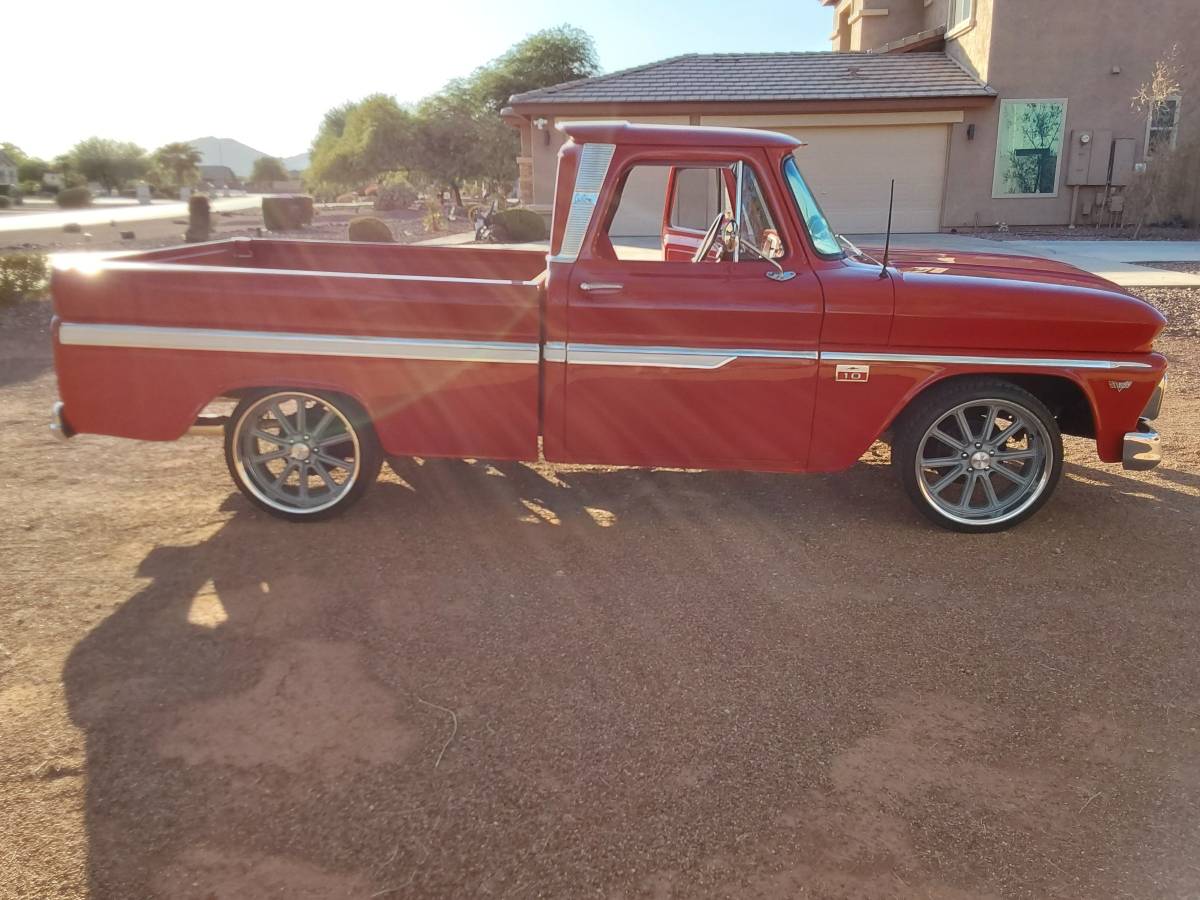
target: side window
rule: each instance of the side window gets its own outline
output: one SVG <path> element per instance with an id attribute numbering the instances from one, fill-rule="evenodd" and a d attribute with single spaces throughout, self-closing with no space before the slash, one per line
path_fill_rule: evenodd
<path id="1" fill-rule="evenodd" d="M 676 170 L 671 212 L 669 223 L 671 227 L 693 230 L 703 233 L 708 229 L 718 212 L 730 206 L 728 195 L 719 169 L 711 167 L 693 168 L 680 168 Z"/>
<path id="2" fill-rule="evenodd" d="M 743 164 L 674 164 L 665 162 L 635 165 L 625 173 L 616 206 L 612 212 L 605 237 L 616 260 L 690 261 L 718 219 L 723 230 L 703 262 L 733 259 L 733 222 L 736 217 L 741 243 L 739 257 L 743 261 L 784 256 L 784 246 L 753 169 Z M 742 180 L 740 208 L 735 216 L 739 172 Z"/>
<path id="3" fill-rule="evenodd" d="M 607 236 L 617 260 L 663 260 L 664 254 L 662 231 L 667 190 L 671 167 L 667 164 L 636 165 L 625 174 L 618 203 L 608 227 Z"/>

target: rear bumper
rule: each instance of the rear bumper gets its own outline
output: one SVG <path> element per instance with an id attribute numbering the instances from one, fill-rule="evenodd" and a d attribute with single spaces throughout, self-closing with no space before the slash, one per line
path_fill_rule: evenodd
<path id="1" fill-rule="evenodd" d="M 66 420 L 64 412 L 65 406 L 62 401 L 57 401 L 52 408 L 52 421 L 50 425 L 51 433 L 57 438 L 64 441 L 72 437 L 76 433 Z"/>
<path id="2" fill-rule="evenodd" d="M 1138 430 L 1124 434 L 1123 447 L 1123 467 L 1128 470 L 1141 471 L 1152 469 L 1162 461 L 1160 435 L 1153 430 L 1149 421 L 1143 418 L 1138 421 Z"/>

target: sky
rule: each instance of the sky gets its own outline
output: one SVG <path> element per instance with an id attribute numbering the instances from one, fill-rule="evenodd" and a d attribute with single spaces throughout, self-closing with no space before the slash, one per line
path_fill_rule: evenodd
<path id="1" fill-rule="evenodd" d="M 570 23 L 592 34 L 604 72 L 690 52 L 827 50 L 833 14 L 816 0 L 791 0 L 768 6 L 725 0 L 609 0 L 570 4 L 557 0 L 443 0 L 374 2 L 280 2 L 211 0 L 202 4 L 131 0 L 63 0 L 54 6 L 54 26 L 47 40 L 6 39 L 0 53 L 0 83 L 6 86 L 0 111 L 0 142 L 10 141 L 29 154 L 51 158 L 91 135 L 132 141 L 150 150 L 165 143 L 210 135 L 234 138 L 268 154 L 285 157 L 306 151 L 327 108 L 376 92 L 392 94 L 402 103 L 415 102 L 493 58 L 531 32 Z"/>

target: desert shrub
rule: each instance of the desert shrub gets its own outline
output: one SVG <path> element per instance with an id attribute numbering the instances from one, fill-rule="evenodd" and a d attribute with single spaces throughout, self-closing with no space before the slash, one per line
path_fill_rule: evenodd
<path id="1" fill-rule="evenodd" d="M 32 299 L 45 293 L 49 271 L 46 254 L 31 252 L 0 256 L 0 307 L 25 299 Z"/>
<path id="2" fill-rule="evenodd" d="M 0 209 L 7 209 L 11 208 L 13 204 L 11 198 L 7 196 L 0 196 Z"/>
<path id="3" fill-rule="evenodd" d="M 546 237 L 545 223 L 541 216 L 527 209 L 518 208 L 499 212 L 495 215 L 493 222 L 493 230 L 498 240 L 513 242 L 526 242 L 542 240 Z"/>
<path id="4" fill-rule="evenodd" d="M 265 197 L 261 200 L 265 227 L 270 231 L 276 232 L 296 230 L 312 223 L 314 214 L 313 197 L 304 195 Z"/>
<path id="5" fill-rule="evenodd" d="M 351 241 L 366 242 L 394 242 L 394 238 L 387 224 L 376 217 L 363 216 L 352 219 L 349 224 L 348 234 Z"/>
<path id="6" fill-rule="evenodd" d="M 399 210 L 408 209 L 418 198 L 418 192 L 405 175 L 397 173 L 391 173 L 379 186 L 375 199 L 374 208 L 379 211 Z"/>
<path id="7" fill-rule="evenodd" d="M 192 194 L 188 201 L 189 223 L 185 238 L 188 242 L 199 242 L 208 240 L 211 235 L 211 208 L 209 198 L 203 194 Z"/>
<path id="8" fill-rule="evenodd" d="M 80 208 L 90 206 L 92 202 L 92 195 L 89 189 L 85 187 L 72 187 L 60 190 L 56 196 L 56 202 L 61 208 L 68 209 Z"/>

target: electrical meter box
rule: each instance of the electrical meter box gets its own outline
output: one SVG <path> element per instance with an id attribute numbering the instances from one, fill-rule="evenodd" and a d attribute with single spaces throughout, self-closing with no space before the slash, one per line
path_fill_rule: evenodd
<path id="1" fill-rule="evenodd" d="M 1070 145 L 1067 161 L 1066 186 L 1095 186 L 1107 184 L 1113 140 L 1112 131 L 1078 129 L 1071 132 Z"/>
<path id="2" fill-rule="evenodd" d="M 1134 162 L 1137 143 L 1135 139 L 1117 139 L 1113 145 L 1113 158 L 1111 172 L 1111 184 L 1119 186 L 1125 186 L 1131 183 L 1134 172 Z"/>

